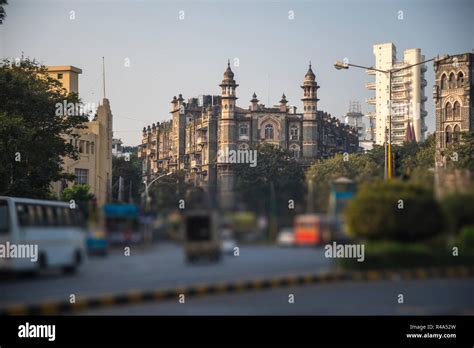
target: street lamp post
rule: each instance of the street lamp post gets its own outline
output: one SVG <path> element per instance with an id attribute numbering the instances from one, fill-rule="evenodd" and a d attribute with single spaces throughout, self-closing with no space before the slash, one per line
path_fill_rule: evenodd
<path id="1" fill-rule="evenodd" d="M 392 151 L 391 147 L 392 141 L 392 77 L 394 73 L 404 70 L 409 69 L 415 66 L 421 65 L 436 59 L 440 61 L 450 58 L 450 56 L 446 55 L 441 58 L 439 57 L 435 57 L 424 61 L 399 68 L 394 68 L 387 70 L 382 70 L 371 67 L 362 66 L 354 64 L 347 63 L 343 61 L 336 61 L 334 66 L 337 70 L 346 69 L 350 67 L 360 68 L 366 70 L 370 70 L 383 73 L 388 75 L 389 88 L 388 115 L 388 142 L 385 136 L 385 153 L 384 176 L 385 179 L 392 179 Z"/>
<path id="2" fill-rule="evenodd" d="M 172 172 L 170 172 L 165 174 L 164 174 L 157 177 L 148 183 L 148 181 L 147 177 L 144 178 L 143 183 L 145 186 L 145 211 L 147 211 L 148 213 L 149 207 L 149 203 L 151 199 L 149 195 L 149 190 L 150 186 L 158 180 L 164 177 L 168 176 L 172 174 Z"/>

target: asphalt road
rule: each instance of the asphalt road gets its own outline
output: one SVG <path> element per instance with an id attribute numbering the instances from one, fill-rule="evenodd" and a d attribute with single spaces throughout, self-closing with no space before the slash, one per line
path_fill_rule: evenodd
<path id="1" fill-rule="evenodd" d="M 239 294 L 227 294 L 188 298 L 184 304 L 177 301 L 120 306 L 82 312 L 81 315 L 474 315 L 474 280 L 470 279 L 441 279 L 415 280 L 392 282 L 388 281 L 362 282 L 344 282 L 264 290 Z M 404 303 L 398 303 L 398 294 L 403 294 Z M 294 295 L 294 303 L 289 303 L 289 294 Z"/>
<path id="2" fill-rule="evenodd" d="M 172 287 L 211 282 L 228 281 L 261 277 L 323 271 L 329 270 L 331 266 L 322 249 L 306 248 L 280 248 L 273 246 L 240 246 L 240 256 L 226 255 L 220 263 L 204 263 L 189 265 L 185 263 L 183 251 L 180 246 L 172 244 L 162 244 L 146 249 L 132 246 L 130 256 L 125 256 L 122 250 L 115 250 L 106 257 L 91 257 L 76 275 L 68 276 L 55 272 L 40 275 L 34 278 L 18 279 L 0 278 L 0 306 L 15 304 L 35 303 L 46 300 L 68 300 L 71 293 L 77 297 L 98 295 L 105 293 L 120 293 L 131 290 L 141 290 Z"/>

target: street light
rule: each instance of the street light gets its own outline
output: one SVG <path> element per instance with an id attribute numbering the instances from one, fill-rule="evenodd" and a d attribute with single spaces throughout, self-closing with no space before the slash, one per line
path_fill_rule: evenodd
<path id="1" fill-rule="evenodd" d="M 149 202 L 151 198 L 150 198 L 149 194 L 149 190 L 150 186 L 158 180 L 162 178 L 170 175 L 174 173 L 170 172 L 169 172 L 167 173 L 162 175 L 155 178 L 149 183 L 148 182 L 147 177 L 144 178 L 143 183 L 145 186 L 145 211 L 148 211 L 149 209 Z"/>
<path id="2" fill-rule="evenodd" d="M 438 56 L 424 61 L 399 68 L 394 68 L 386 70 L 382 70 L 371 67 L 362 66 L 348 63 L 344 61 L 335 61 L 334 67 L 338 70 L 347 69 L 350 67 L 354 67 L 383 73 L 388 75 L 389 85 L 389 109 L 388 116 L 389 120 L 388 139 L 388 145 L 387 143 L 387 139 L 385 139 L 385 154 L 384 177 L 386 179 L 392 179 L 392 153 L 391 149 L 392 137 L 392 93 L 392 77 L 393 73 L 412 68 L 412 67 L 424 64 L 433 60 L 442 61 L 450 58 L 449 54 L 442 56 Z"/>

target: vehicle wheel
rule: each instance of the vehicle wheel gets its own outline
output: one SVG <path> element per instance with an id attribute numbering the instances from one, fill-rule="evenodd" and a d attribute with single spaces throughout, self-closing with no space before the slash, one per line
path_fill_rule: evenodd
<path id="1" fill-rule="evenodd" d="M 77 272 L 77 269 L 80 264 L 81 264 L 82 260 L 82 259 L 81 255 L 79 251 L 76 251 L 74 255 L 74 260 L 72 264 L 63 268 L 63 272 L 67 274 L 73 274 Z"/>

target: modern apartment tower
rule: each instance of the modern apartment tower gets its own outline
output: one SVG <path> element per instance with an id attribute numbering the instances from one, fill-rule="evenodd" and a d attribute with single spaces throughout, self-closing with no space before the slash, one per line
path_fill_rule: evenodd
<path id="1" fill-rule="evenodd" d="M 425 122 L 426 115 L 425 104 L 427 98 L 424 93 L 427 82 L 424 77 L 427 67 L 423 64 L 398 71 L 397 70 L 421 62 L 425 59 L 419 48 L 405 49 L 402 60 L 397 60 L 396 46 L 392 43 L 374 44 L 373 51 L 375 58 L 375 68 L 384 71 L 395 70 L 390 81 L 390 74 L 371 70 L 366 71 L 370 75 L 375 75 L 375 83 L 371 82 L 365 86 L 370 90 L 375 90 L 375 97 L 367 98 L 367 103 L 375 106 L 375 112 L 367 115 L 375 119 L 375 144 L 382 145 L 388 137 L 389 121 L 389 113 L 391 108 L 392 128 L 392 144 L 401 144 L 408 139 L 420 142 L 424 141 L 427 128 Z"/>

